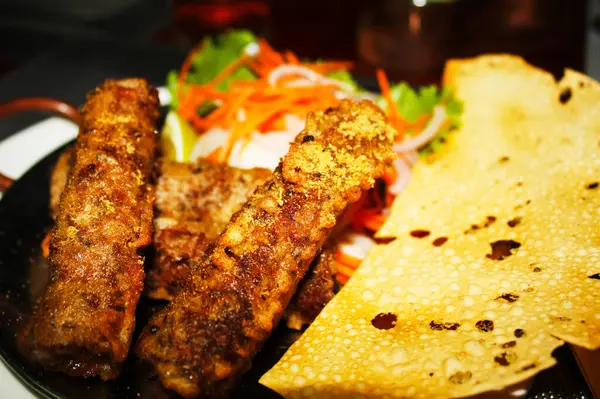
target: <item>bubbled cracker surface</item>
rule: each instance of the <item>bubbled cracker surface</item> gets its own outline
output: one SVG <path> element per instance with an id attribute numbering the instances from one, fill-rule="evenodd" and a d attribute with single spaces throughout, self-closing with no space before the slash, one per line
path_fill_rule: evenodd
<path id="1" fill-rule="evenodd" d="M 392 243 L 376 246 L 353 278 L 261 382 L 289 398 L 310 397 L 461 397 L 511 385 L 555 364 L 551 352 L 565 341 L 589 348 L 600 347 L 600 280 L 591 277 L 600 272 L 600 187 L 592 188 L 600 179 L 600 85 L 584 76 L 568 70 L 561 83 L 555 83 L 550 75 L 528 66 L 519 58 L 494 56 L 450 63 L 445 80 L 466 103 L 462 130 L 455 134 L 451 150 L 432 164 L 418 163 L 407 191 L 395 202 L 391 216 L 379 236 L 397 238 Z M 521 245 L 502 260 L 490 259 L 492 241 L 511 240 Z M 395 326 L 386 330 L 374 328 L 371 320 L 380 313 L 391 313 L 397 316 Z M 428 230 L 432 234 L 422 239 L 410 237 L 411 230 Z M 558 96 L 570 87 L 571 98 L 562 105 Z M 440 236 L 449 240 L 437 248 L 431 242 Z M 478 329 L 489 324 L 493 320 L 493 331 Z"/>

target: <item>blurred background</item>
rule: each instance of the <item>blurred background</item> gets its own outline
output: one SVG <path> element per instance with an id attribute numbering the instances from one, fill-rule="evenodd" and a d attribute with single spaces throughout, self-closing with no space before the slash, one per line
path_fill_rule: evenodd
<path id="1" fill-rule="evenodd" d="M 0 0 L 0 77 L 54 46 L 72 39 L 104 39 L 187 49 L 203 36 L 232 27 L 250 29 L 268 39 L 276 49 L 290 49 L 301 57 L 350 59 L 356 61 L 356 73 L 368 75 L 377 67 L 383 67 L 393 79 L 404 79 L 416 84 L 438 81 L 445 59 L 452 57 L 465 57 L 487 52 L 509 52 L 523 55 L 526 59 L 559 75 L 565 66 L 584 71 L 600 78 L 600 36 L 596 10 L 600 11 L 599 2 L 594 0 L 309 0 Z"/>

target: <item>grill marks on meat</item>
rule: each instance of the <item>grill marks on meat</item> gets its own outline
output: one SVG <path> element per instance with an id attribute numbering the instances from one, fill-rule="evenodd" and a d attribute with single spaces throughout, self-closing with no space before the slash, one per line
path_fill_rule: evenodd
<path id="1" fill-rule="evenodd" d="M 244 170 L 200 160 L 196 165 L 177 163 L 162 159 L 156 162 L 156 192 L 154 245 L 156 252 L 151 268 L 147 273 L 145 285 L 147 295 L 151 298 L 169 300 L 181 289 L 191 267 L 200 263 L 211 249 L 214 242 L 234 213 L 238 211 L 258 186 L 270 176 L 271 172 L 265 169 Z M 333 259 L 333 252 L 330 248 L 325 250 L 314 259 L 284 314 L 289 328 L 300 329 L 306 324 L 310 324 L 334 295 L 335 263 Z M 71 163 L 72 148 L 68 148 L 59 158 L 51 176 L 50 199 L 51 209 L 57 208 Z"/>
<path id="2" fill-rule="evenodd" d="M 227 396 L 239 376 L 250 367 L 251 361 L 278 322 L 310 263 L 325 240 L 349 201 L 357 201 L 363 190 L 370 188 L 383 171 L 384 164 L 393 158 L 392 145 L 394 134 L 379 109 L 369 102 L 354 103 L 343 100 L 338 108 L 308 116 L 305 130 L 299 134 L 280 165 L 266 182 L 233 217 L 216 243 L 212 254 L 197 268 L 193 270 L 184 288 L 163 311 L 154 316 L 140 338 L 137 348 L 137 354 L 154 366 L 164 386 L 186 397 L 204 397 Z M 312 135 L 315 140 L 302 142 L 305 135 Z"/>
<path id="3" fill-rule="evenodd" d="M 154 246 L 157 251 L 153 266 L 149 271 L 146 282 L 149 297 L 170 300 L 181 288 L 192 267 L 199 264 L 210 251 L 217 237 L 224 229 L 234 213 L 239 211 L 258 186 L 264 183 L 272 174 L 269 170 L 260 168 L 245 170 L 200 160 L 195 165 L 175 163 L 163 159 L 156 163 L 158 175 L 156 191 Z M 285 315 L 289 328 L 301 329 L 303 325 L 311 323 L 334 295 L 334 280 L 335 270 L 332 250 L 328 250 L 316 257 L 298 288 Z"/>
<path id="4" fill-rule="evenodd" d="M 306 324 L 310 324 L 318 315 L 325 306 L 335 296 L 334 289 L 335 283 L 334 278 L 336 271 L 334 257 L 334 250 L 326 244 L 320 254 L 315 257 L 302 281 L 299 284 L 295 295 L 286 310 L 284 315 L 288 329 L 289 328 L 300 330 Z"/>
<path id="5" fill-rule="evenodd" d="M 234 213 L 238 211 L 255 190 L 272 174 L 266 169 L 256 169 L 246 170 L 200 161 L 194 165 L 171 162 L 162 158 L 157 164 L 158 177 L 156 191 L 154 244 L 156 249 L 156 257 L 147 279 L 148 296 L 157 299 L 171 299 L 179 290 L 191 267 L 200 263 L 213 242 L 223 230 Z"/>
<path id="6" fill-rule="evenodd" d="M 50 181 L 50 212 L 51 216 L 55 221 L 57 217 L 59 209 L 61 195 L 67 183 L 68 176 L 73 163 L 74 147 L 69 147 L 64 151 L 62 152 L 52 171 Z"/>
<path id="7" fill-rule="evenodd" d="M 158 93 L 143 79 L 106 80 L 89 96 L 83 110 L 83 121 L 74 151 L 72 165 L 58 209 L 56 225 L 50 245 L 51 280 L 37 307 L 30 324 L 21 337 L 24 348 L 30 358 L 49 369 L 61 371 L 74 376 L 100 376 L 103 380 L 115 378 L 128 353 L 135 322 L 135 308 L 143 287 L 143 258 L 138 251 L 151 242 L 153 191 L 148 183 L 155 151 L 154 125 L 158 117 Z"/>

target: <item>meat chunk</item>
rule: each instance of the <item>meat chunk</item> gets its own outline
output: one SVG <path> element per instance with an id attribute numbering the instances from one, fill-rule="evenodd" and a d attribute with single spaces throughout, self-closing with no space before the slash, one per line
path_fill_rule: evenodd
<path id="1" fill-rule="evenodd" d="M 321 252 L 315 257 L 306 274 L 299 284 L 296 292 L 292 300 L 286 309 L 284 315 L 288 329 L 289 328 L 300 330 L 304 325 L 309 324 L 314 320 L 325 306 L 334 296 L 336 266 L 334 258 L 334 250 L 326 243 Z"/>
<path id="2" fill-rule="evenodd" d="M 62 152 L 51 173 L 50 186 L 50 212 L 51 216 L 55 221 L 57 217 L 59 209 L 61 195 L 67 183 L 68 176 L 72 165 L 73 160 L 74 148 L 69 146 L 65 151 Z"/>
<path id="3" fill-rule="evenodd" d="M 158 93 L 144 79 L 133 79 L 107 80 L 89 95 L 83 110 L 83 121 L 76 143 L 71 167 L 58 209 L 56 223 L 50 245 L 50 281 L 22 338 L 23 347 L 30 358 L 44 367 L 76 376 L 90 376 L 97 375 L 106 380 L 116 377 L 128 353 L 135 322 L 135 309 L 143 287 L 143 257 L 138 253 L 152 240 L 153 190 L 149 183 L 155 150 L 155 124 L 158 117 Z"/>
<path id="4" fill-rule="evenodd" d="M 157 164 L 156 211 L 154 245 L 157 252 L 152 267 L 148 274 L 147 287 L 149 296 L 156 299 L 171 299 L 178 290 L 189 273 L 190 265 L 200 263 L 211 244 L 223 230 L 234 213 L 238 211 L 255 190 L 260 185 L 272 174 L 269 170 L 259 168 L 246 170 L 215 164 L 201 160 L 194 164 L 182 164 L 162 159 Z"/>
<path id="5" fill-rule="evenodd" d="M 240 209 L 257 187 L 270 176 L 271 172 L 265 169 L 244 170 L 200 160 L 195 164 L 184 164 L 161 159 L 156 164 L 157 181 L 156 185 L 155 226 L 154 240 L 155 256 L 146 277 L 146 293 L 150 298 L 169 300 L 180 290 L 192 266 L 200 263 L 209 252 L 215 240 L 225 227 L 232 215 Z M 301 282 L 284 316 L 289 328 L 300 329 L 306 324 L 310 324 L 334 295 L 335 264 L 332 251 L 328 250 L 315 258 L 306 275 Z M 52 172 L 51 181 L 51 208 L 58 203 L 71 163 L 72 149 L 68 148 L 60 157 Z"/>
<path id="6" fill-rule="evenodd" d="M 227 396 L 240 375 L 250 367 L 251 361 L 278 322 L 309 265 L 325 241 L 349 202 L 358 200 L 362 191 L 372 187 L 374 180 L 382 174 L 385 163 L 393 159 L 392 147 L 394 132 L 379 109 L 367 100 L 357 104 L 346 100 L 336 109 L 309 115 L 305 129 L 297 136 L 288 153 L 272 175 L 233 217 L 215 244 L 210 256 L 193 269 L 184 287 L 168 306 L 152 318 L 144 330 L 137 345 L 137 354 L 152 364 L 164 386 L 187 398 Z"/>

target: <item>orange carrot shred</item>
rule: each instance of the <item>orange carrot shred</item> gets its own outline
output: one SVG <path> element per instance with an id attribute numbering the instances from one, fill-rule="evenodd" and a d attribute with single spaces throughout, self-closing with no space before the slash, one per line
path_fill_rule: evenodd
<path id="1" fill-rule="evenodd" d="M 376 74 L 379 86 L 381 90 L 382 96 L 386 102 L 388 110 L 388 117 L 393 126 L 397 129 L 399 134 L 402 135 L 405 130 L 405 124 L 402 118 L 399 113 L 395 103 L 391 95 L 390 89 L 389 82 L 385 73 L 382 69 L 377 69 Z M 396 139 L 400 139 L 403 137 L 401 136 Z"/>
<path id="2" fill-rule="evenodd" d="M 336 281 L 341 284 L 346 285 L 349 280 L 350 276 L 341 273 L 337 273 L 339 274 L 336 274 Z"/>
<path id="3" fill-rule="evenodd" d="M 243 55 L 223 69 L 220 73 L 207 84 L 211 86 L 216 86 L 222 82 L 234 72 L 241 67 L 247 63 L 252 57 L 244 53 Z"/>
<path id="4" fill-rule="evenodd" d="M 178 78 L 178 84 L 177 97 L 179 98 L 182 96 L 183 90 L 187 76 L 191 67 L 192 62 L 195 55 L 201 48 L 204 44 L 204 41 L 201 41 L 193 47 L 191 51 L 187 55 L 185 60 L 180 69 L 180 72 Z"/>
<path id="5" fill-rule="evenodd" d="M 45 236 L 41 243 L 42 254 L 44 258 L 48 258 L 50 254 L 50 242 L 52 238 L 53 234 L 50 230 Z"/>
<path id="6" fill-rule="evenodd" d="M 362 259 L 353 256 L 345 253 L 341 250 L 338 248 L 335 253 L 335 258 L 338 263 L 346 267 L 350 268 L 354 270 L 358 268 L 362 262 Z"/>
<path id="7" fill-rule="evenodd" d="M 292 52 L 288 50 L 288 51 L 285 52 L 285 56 L 287 60 L 290 64 L 297 65 L 301 64 L 300 63 L 300 61 L 296 55 Z"/>

